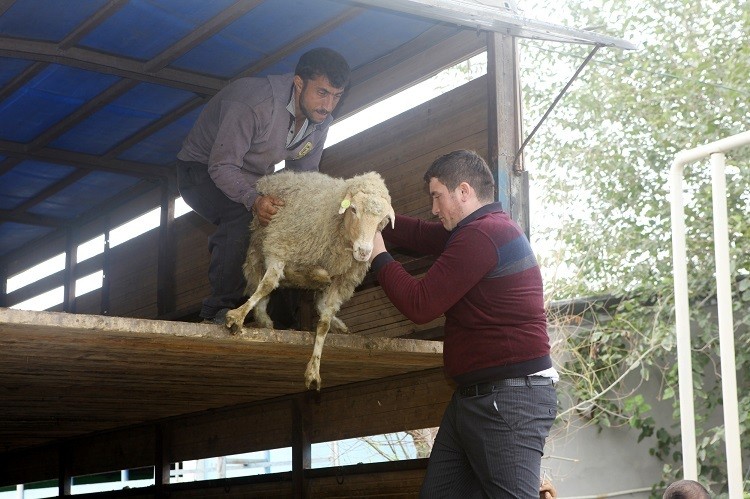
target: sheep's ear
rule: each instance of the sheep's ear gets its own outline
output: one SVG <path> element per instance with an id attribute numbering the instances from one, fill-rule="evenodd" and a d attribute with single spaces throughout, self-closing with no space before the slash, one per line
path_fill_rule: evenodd
<path id="1" fill-rule="evenodd" d="M 338 214 L 343 214 L 351 204 L 351 194 L 347 193 L 344 199 L 341 201 L 339 209 Z"/>
<path id="2" fill-rule="evenodd" d="M 390 218 L 392 230 L 393 229 L 395 228 L 395 214 L 394 210 L 390 204 L 389 205 L 389 210 L 388 218 Z"/>

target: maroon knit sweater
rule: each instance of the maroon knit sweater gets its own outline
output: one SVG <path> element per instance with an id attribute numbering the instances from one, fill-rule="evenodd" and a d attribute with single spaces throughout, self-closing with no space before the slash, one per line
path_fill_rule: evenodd
<path id="1" fill-rule="evenodd" d="M 380 254 L 373 262 L 373 270 L 386 294 L 402 314 L 416 323 L 425 323 L 445 314 L 444 363 L 447 374 L 461 386 L 494 380 L 528 375 L 551 367 L 541 273 L 528 241 L 518 225 L 502 210 L 497 202 L 481 208 L 462 220 L 454 230 L 447 232 L 440 222 L 429 222 L 405 216 L 396 216 L 395 229 L 383 230 L 384 239 L 392 246 L 401 247 L 425 255 L 436 255 L 437 259 L 422 279 L 415 279 L 387 253 Z"/>

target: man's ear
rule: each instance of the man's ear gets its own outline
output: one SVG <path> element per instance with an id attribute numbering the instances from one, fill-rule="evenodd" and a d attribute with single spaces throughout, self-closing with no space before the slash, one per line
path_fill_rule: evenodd
<path id="1" fill-rule="evenodd" d="M 459 188 L 461 195 L 461 200 L 466 201 L 470 196 L 473 191 L 473 188 L 466 182 L 462 182 L 459 184 Z"/>
<path id="2" fill-rule="evenodd" d="M 295 75 L 293 79 L 293 83 L 298 94 L 301 92 L 304 84 L 304 80 L 298 75 Z"/>

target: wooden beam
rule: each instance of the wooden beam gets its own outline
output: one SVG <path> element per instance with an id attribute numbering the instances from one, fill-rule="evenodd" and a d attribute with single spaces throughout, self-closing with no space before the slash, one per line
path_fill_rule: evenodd
<path id="1" fill-rule="evenodd" d="M 155 481 L 156 497 L 162 497 L 170 481 L 170 467 L 171 465 L 169 440 L 168 433 L 162 424 L 156 424 L 154 427 L 155 435 L 154 439 L 155 443 L 154 448 L 154 477 Z"/>
<path id="2" fill-rule="evenodd" d="M 7 266 L 3 264 L 0 267 L 0 307 L 8 307 L 7 296 L 7 281 L 9 276 Z"/>
<path id="3" fill-rule="evenodd" d="M 72 229 L 67 232 L 66 242 L 64 280 L 63 310 L 68 313 L 75 313 L 76 274 L 77 256 L 77 246 L 78 248 L 76 233 L 76 229 Z"/>
<path id="4" fill-rule="evenodd" d="M 159 235 L 159 245 L 157 287 L 157 310 L 160 317 L 175 310 L 175 284 L 176 254 L 174 220 L 174 211 L 175 199 L 168 181 L 163 181 L 161 187 L 161 205 Z"/>
<path id="5" fill-rule="evenodd" d="M 497 188 L 497 200 L 501 202 L 505 211 L 520 225 L 528 237 L 530 229 L 528 209 L 528 179 L 525 171 L 515 168 L 513 164 L 515 156 L 521 145 L 521 114 L 519 72 L 518 64 L 517 43 L 515 38 L 491 32 L 487 34 L 488 57 L 487 86 L 489 103 L 488 122 L 488 160 L 491 168 L 496 176 Z M 522 156 L 517 163 L 522 164 Z"/>
<path id="6" fill-rule="evenodd" d="M 310 401 L 313 397 L 308 395 L 306 401 L 299 397 L 292 399 L 292 473 L 293 491 L 295 498 L 303 498 L 307 497 L 306 491 L 305 474 L 306 470 L 311 469 L 312 457 L 310 435 Z"/>
<path id="7" fill-rule="evenodd" d="M 112 281 L 111 274 L 112 260 L 111 256 L 110 233 L 111 226 L 109 216 L 105 216 L 104 244 L 102 269 L 103 273 L 101 292 L 100 309 L 99 313 L 102 315 L 109 315 L 111 283 Z"/>
<path id="8" fill-rule="evenodd" d="M 71 494 L 72 477 L 70 473 L 70 463 L 72 450 L 66 443 L 61 443 L 58 450 L 59 456 L 58 460 L 59 466 L 57 480 L 58 478 L 58 493 L 59 497 L 72 495 Z"/>
<path id="9" fill-rule="evenodd" d="M 74 458 L 68 465 L 73 476 L 154 465 L 155 425 L 161 425 L 167 462 L 204 458 L 290 446 L 296 441 L 308 444 L 437 425 L 452 391 L 439 366 L 428 369 L 326 388 L 319 393 L 305 392 L 147 422 L 73 437 L 66 440 Z M 290 356 L 309 357 L 307 337 L 300 332 L 259 331 L 267 336 L 247 343 L 241 338 L 228 338 L 213 327 L 193 324 L 37 312 L 25 313 L 11 310 L 3 312 L 6 317 L 23 316 L 28 323 L 21 332 L 7 327 L 7 335 L 54 355 L 70 357 L 71 369 L 89 373 L 85 383 L 96 383 L 97 376 L 104 375 L 110 388 L 127 396 L 128 374 L 112 379 L 104 373 L 97 373 L 82 363 L 106 361 L 104 365 L 127 362 L 112 351 L 112 347 L 137 356 L 139 351 L 149 356 L 164 355 L 171 364 L 189 350 L 191 356 L 204 355 L 206 359 L 223 358 L 206 372 L 217 372 L 240 360 L 250 371 L 258 367 L 251 357 L 231 359 L 221 354 L 222 349 L 237 356 L 239 349 L 258 359 L 269 355 L 268 341 L 278 345 L 279 362 L 297 364 Z M 431 358 L 424 365 L 440 363 L 440 353 L 430 353 L 432 343 L 334 335 L 329 335 L 327 367 L 340 363 L 343 376 L 351 363 L 352 375 L 363 367 L 363 358 L 372 365 L 366 368 L 377 371 L 390 362 L 404 372 L 406 359 Z M 19 477 L 25 482 L 49 479 L 58 469 L 42 464 L 57 461 L 57 446 L 52 443 L 25 450 L 0 454 L 0 486 L 14 483 Z M 75 342 L 61 327 L 49 338 L 40 329 L 59 323 L 83 332 Z M 70 353 L 55 353 L 39 343 L 57 338 Z M 121 401 L 110 409 L 118 414 L 125 405 L 132 410 L 152 410 L 145 399 L 138 408 Z M 163 372 L 161 367 L 135 364 L 133 374 L 140 376 L 149 369 Z M 41 372 L 53 377 L 55 361 L 47 357 Z M 304 470 L 307 458 L 304 446 L 298 446 L 297 458 Z M 93 423 L 107 416 L 86 409 Z M 237 382 L 255 383 L 256 375 L 248 371 L 248 378 Z M 186 372 L 183 379 L 197 381 L 203 378 Z M 100 386 L 94 390 L 100 400 L 107 395 Z M 174 386 L 158 389 L 162 399 Z M 143 347 L 134 349 L 127 344 L 137 341 Z M 112 338 L 97 346 L 96 337 L 105 338 Z M 262 385 L 273 385 L 273 381 L 257 380 Z M 12 352 L 5 349 L 5 356 L 12 359 Z M 94 350 L 85 354 L 89 342 Z M 157 380 L 143 378 L 147 385 Z M 160 342 L 159 338 L 167 340 L 172 346 Z M 6 413 L 17 411 L 8 406 Z M 303 382 L 295 376 L 295 385 Z M 222 385 L 213 388 L 214 392 L 222 389 Z M 13 383 L 7 376 L 3 383 Z M 53 409 L 59 415 L 62 407 Z"/>

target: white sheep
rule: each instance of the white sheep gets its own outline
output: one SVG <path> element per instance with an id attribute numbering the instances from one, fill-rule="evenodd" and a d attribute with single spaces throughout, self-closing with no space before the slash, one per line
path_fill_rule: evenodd
<path id="1" fill-rule="evenodd" d="M 326 335 L 331 328 L 342 333 L 349 333 L 346 325 L 335 316 L 341 305 L 351 297 L 368 270 L 375 232 L 382 229 L 388 222 L 395 223 L 395 216 L 388 190 L 379 174 L 372 172 L 346 179 L 334 178 L 318 172 L 283 172 L 261 178 L 256 185 L 257 192 L 281 198 L 285 203 L 264 228 L 254 219 L 251 224 L 251 236 L 246 261 L 243 268 L 247 283 L 246 292 L 251 295 L 245 304 L 227 313 L 226 326 L 235 334 L 241 331 L 245 317 L 253 308 L 256 321 L 261 327 L 273 328 L 273 323 L 266 311 L 269 295 L 277 286 L 316 290 L 317 325 L 313 353 L 305 371 L 305 383 L 308 389 L 321 387 L 320 360 Z"/>

